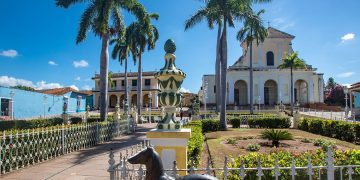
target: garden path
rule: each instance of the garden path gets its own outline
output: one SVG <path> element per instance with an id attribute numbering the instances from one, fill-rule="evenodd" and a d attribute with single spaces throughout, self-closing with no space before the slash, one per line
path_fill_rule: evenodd
<path id="1" fill-rule="evenodd" d="M 152 123 L 153 124 L 138 124 L 138 131 L 134 134 L 125 136 L 121 136 L 109 142 L 98 145 L 94 147 L 65 155 L 55 159 L 51 160 L 32 166 L 4 175 L 0 175 L 0 179 L 11 179 L 26 180 L 49 179 L 60 180 L 64 179 L 68 180 L 99 179 L 109 179 L 109 174 L 107 171 L 108 167 L 109 151 L 111 147 L 115 153 L 115 159 L 119 160 L 119 152 L 123 151 L 126 148 L 144 141 L 146 132 L 155 127 L 156 124 Z"/>

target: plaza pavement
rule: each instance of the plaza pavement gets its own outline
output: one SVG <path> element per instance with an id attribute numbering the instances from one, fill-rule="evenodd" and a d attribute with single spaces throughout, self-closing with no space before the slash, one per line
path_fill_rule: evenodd
<path id="1" fill-rule="evenodd" d="M 5 175 L 1 175 L 0 179 L 36 180 L 41 179 L 64 180 L 79 180 L 92 179 L 96 180 L 109 179 L 109 174 L 107 171 L 108 167 L 109 153 L 110 147 L 115 151 L 115 160 L 119 161 L 119 152 L 124 151 L 124 148 L 137 144 L 145 140 L 145 132 L 155 127 L 154 123 L 150 124 L 139 124 L 137 132 L 134 134 L 125 136 L 121 136 L 109 142 L 98 145 L 94 147 L 65 155 L 55 159 L 51 160 L 10 173 Z"/>

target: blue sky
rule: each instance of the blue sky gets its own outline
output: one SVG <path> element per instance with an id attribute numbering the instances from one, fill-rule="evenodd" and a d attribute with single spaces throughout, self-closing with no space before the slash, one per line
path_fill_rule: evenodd
<path id="1" fill-rule="evenodd" d="M 53 0 L 39 1 L 17 0 L 0 0 L 0 85 L 30 85 L 37 88 L 46 88 L 64 86 L 75 86 L 81 89 L 87 89 L 93 87 L 93 83 L 90 79 L 95 72 L 99 72 L 100 39 L 89 34 L 88 39 L 79 45 L 75 45 L 75 38 L 77 33 L 79 20 L 85 5 L 76 5 L 67 9 L 57 8 Z M 271 26 L 296 36 L 293 42 L 293 47 L 307 63 L 317 68 L 319 72 L 324 73 L 325 79 L 332 76 L 338 83 L 349 84 L 360 81 L 360 43 L 359 39 L 360 25 L 357 20 L 360 15 L 360 1 L 356 0 L 333 1 L 293 0 L 275 0 L 268 4 L 255 5 L 255 9 L 263 8 L 267 11 L 264 16 L 265 25 L 269 21 Z M 196 93 L 200 86 L 202 74 L 212 74 L 214 70 L 216 35 L 216 30 L 209 30 L 205 22 L 186 32 L 184 30 L 184 21 L 203 4 L 196 0 L 184 0 L 180 1 L 170 0 L 141 0 L 149 12 L 156 12 L 160 14 L 160 19 L 154 23 L 160 31 L 160 38 L 156 45 L 156 49 L 145 53 L 143 59 L 144 71 L 162 68 L 164 55 L 163 44 L 169 38 L 174 39 L 177 45 L 177 66 L 185 71 L 188 75 L 182 87 Z M 241 54 L 239 43 L 235 39 L 235 34 L 241 27 L 241 23 L 238 23 L 235 29 L 230 29 L 228 36 L 228 64 L 232 65 Z M 114 72 L 124 71 L 117 60 L 110 60 L 110 70 Z M 134 18 L 125 12 L 125 22 L 130 23 Z M 136 72 L 136 66 L 131 61 L 129 69 Z"/>

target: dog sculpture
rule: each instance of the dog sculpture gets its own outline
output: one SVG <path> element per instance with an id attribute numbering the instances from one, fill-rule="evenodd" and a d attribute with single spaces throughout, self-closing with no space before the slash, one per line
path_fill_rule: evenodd
<path id="1" fill-rule="evenodd" d="M 146 175 L 145 179 L 148 180 L 173 180 L 175 179 L 171 177 L 166 174 L 164 170 L 162 162 L 159 155 L 158 154 L 152 147 L 147 148 L 128 159 L 128 162 L 132 164 L 144 164 L 146 167 Z M 195 175 L 189 175 L 177 178 L 177 180 L 217 180 L 217 178 L 207 175 L 193 174 Z"/>

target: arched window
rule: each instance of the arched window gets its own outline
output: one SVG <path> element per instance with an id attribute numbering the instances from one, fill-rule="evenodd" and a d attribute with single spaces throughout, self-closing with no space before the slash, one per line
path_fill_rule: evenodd
<path id="1" fill-rule="evenodd" d="M 274 53 L 272 51 L 269 51 L 269 53 L 268 51 L 266 55 L 267 59 L 267 66 L 274 66 Z"/>

